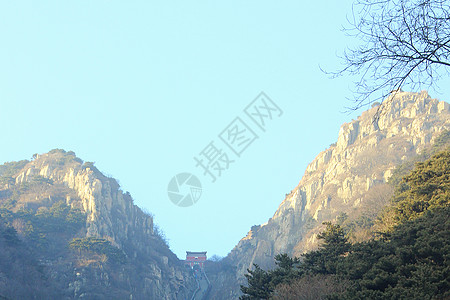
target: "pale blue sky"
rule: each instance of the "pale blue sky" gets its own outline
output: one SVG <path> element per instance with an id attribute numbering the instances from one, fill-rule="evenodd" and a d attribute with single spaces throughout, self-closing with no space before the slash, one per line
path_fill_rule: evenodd
<path id="1" fill-rule="evenodd" d="M 130 192 L 138 205 L 151 212 L 170 240 L 171 249 L 182 259 L 186 250 L 206 251 L 210 254 L 226 255 L 253 225 L 267 222 L 285 196 L 296 186 L 309 162 L 337 139 L 340 124 L 357 116 L 361 111 L 350 114 L 341 113 L 349 104 L 345 98 L 350 96 L 351 78 L 331 80 L 319 70 L 319 65 L 333 69 L 339 65 L 336 54 L 355 41 L 344 36 L 340 29 L 351 9 L 351 1 L 253 1 L 125 1 L 0 1 L 0 125 L 3 129 L 0 156 L 1 162 L 31 158 L 32 153 L 43 153 L 55 148 L 72 150 L 85 161 L 94 161 L 101 171 L 118 179 L 124 190 Z M 262 90 L 285 111 L 213 185 L 196 167 L 193 158 L 229 124 Z M 191 172 L 198 175 L 204 187 L 203 195 L 196 205 L 186 208 L 177 207 L 168 200 L 167 185 L 172 176 L 181 172 Z M 450 96 L 447 80 L 440 95 L 431 93 L 433 97 L 448 101 Z"/>

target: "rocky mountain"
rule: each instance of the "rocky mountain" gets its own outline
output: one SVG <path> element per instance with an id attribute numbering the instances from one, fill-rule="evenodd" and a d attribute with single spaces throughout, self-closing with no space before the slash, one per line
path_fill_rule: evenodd
<path id="1" fill-rule="evenodd" d="M 224 264 L 237 268 L 232 272 L 210 274 L 214 286 L 210 296 L 215 299 L 233 299 L 239 296 L 239 284 L 245 284 L 244 273 L 256 263 L 264 269 L 273 267 L 275 254 L 286 253 L 292 256 L 297 256 L 317 246 L 317 233 L 323 229 L 322 222 L 327 221 L 341 222 L 347 219 L 347 224 L 358 227 L 354 232 L 353 239 L 357 241 L 367 238 L 365 229 L 371 227 L 373 220 L 390 198 L 392 189 L 387 183 L 395 171 L 396 166 L 408 161 L 432 145 L 442 132 L 450 129 L 450 107 L 448 103 L 431 98 L 425 90 L 419 93 L 399 92 L 393 94 L 381 104 L 375 104 L 355 120 L 341 125 L 337 142 L 321 153 L 310 163 L 298 185 L 286 196 L 273 216 L 265 224 L 253 226 L 246 236 L 235 247 L 224 260 Z M 373 117 L 379 112 L 378 122 Z"/>
<path id="2" fill-rule="evenodd" d="M 41 155 L 35 154 L 32 159 L 0 165 L 0 299 L 190 299 L 197 287 L 191 272 L 171 251 L 154 225 L 152 216 L 135 205 L 130 194 L 121 190 L 117 181 L 103 174 L 91 162 L 84 162 L 72 153 L 57 149 Z M 441 142 L 443 134 L 447 136 L 450 129 L 450 104 L 432 98 L 424 91 L 419 93 L 397 92 L 380 104 L 376 104 L 355 120 L 342 125 L 336 143 L 318 155 L 308 166 L 298 185 L 286 196 L 273 216 L 265 224 L 253 226 L 248 233 L 221 262 L 207 262 L 206 269 L 211 285 L 207 299 L 237 299 L 239 295 L 239 284 L 246 284 L 244 275 L 255 263 L 265 269 L 273 267 L 275 255 L 281 253 L 297 256 L 317 247 L 317 235 L 323 228 L 322 221 L 332 221 L 341 224 L 349 231 L 354 242 L 370 238 L 375 218 L 388 202 L 393 192 L 387 181 L 398 179 L 398 173 L 420 153 L 425 153 Z M 380 117 L 374 123 L 374 117 L 378 112 Z"/>
<path id="3" fill-rule="evenodd" d="M 134 204 L 130 194 L 121 190 L 117 181 L 104 175 L 91 163 L 83 161 L 75 156 L 75 153 L 57 149 L 41 155 L 34 154 L 33 160 L 5 164 L 0 167 L 0 230 L 0 238 L 6 242 L 0 245 L 0 255 L 12 261 L 10 267 L 0 264 L 0 296 L 8 298 L 47 298 L 51 295 L 59 299 L 87 298 L 92 299 L 187 299 L 197 287 L 188 268 L 171 252 L 161 236 L 155 230 L 152 216 L 144 212 Z M 15 274 L 37 273 L 46 283 L 38 287 L 29 286 L 19 293 L 19 288 L 26 280 L 20 281 L 20 277 Z M 32 257 L 35 263 L 24 263 L 22 258 L 13 257 L 11 249 L 22 248 L 27 257 Z M 18 272 L 12 274 L 8 274 L 11 267 Z"/>

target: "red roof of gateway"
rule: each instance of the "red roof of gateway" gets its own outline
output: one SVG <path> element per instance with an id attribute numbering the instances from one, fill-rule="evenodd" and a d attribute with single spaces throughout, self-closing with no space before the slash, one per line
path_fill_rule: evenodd
<path id="1" fill-rule="evenodd" d="M 202 252 L 198 252 L 186 251 L 186 255 L 187 257 L 190 256 L 202 257 L 206 257 L 206 255 L 207 251 Z"/>

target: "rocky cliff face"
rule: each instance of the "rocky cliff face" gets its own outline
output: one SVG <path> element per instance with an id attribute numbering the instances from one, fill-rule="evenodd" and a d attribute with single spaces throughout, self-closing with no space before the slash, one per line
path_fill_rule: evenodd
<path id="1" fill-rule="evenodd" d="M 59 151 L 50 151 L 52 152 L 40 155 L 33 161 L 27 164 L 15 179 L 16 184 L 29 182 L 38 175 L 48 179 L 55 183 L 64 185 L 75 192 L 75 199 L 67 194 L 66 201 L 70 206 L 81 209 L 86 215 L 86 236 L 94 236 L 107 237 L 122 249 L 125 244 L 133 243 L 136 247 L 144 249 L 140 243 L 143 237 L 153 237 L 153 218 L 145 213 L 134 204 L 130 194 L 121 191 L 116 180 L 105 176 L 91 164 L 83 164 L 75 159 L 74 155 L 63 153 Z"/>
<path id="2" fill-rule="evenodd" d="M 86 219 L 82 229 L 74 237 L 84 238 L 95 237 L 107 240 L 114 246 L 123 251 L 127 258 L 127 264 L 109 264 L 99 260 L 87 258 L 82 259 L 74 259 L 62 250 L 57 257 L 39 257 L 51 278 L 58 284 L 66 298 L 83 298 L 108 299 L 108 290 L 112 291 L 110 296 L 126 299 L 188 299 L 197 286 L 188 270 L 169 249 L 159 235 L 154 232 L 153 218 L 134 204 L 130 194 L 122 191 L 115 179 L 104 176 L 92 163 L 84 163 L 71 152 L 60 150 L 53 150 L 48 153 L 35 156 L 34 160 L 26 163 L 7 180 L 3 180 L 0 196 L 0 204 L 13 203 L 12 211 L 28 210 L 33 211 L 45 211 L 57 201 L 62 201 L 74 209 L 79 209 Z M 11 221 L 12 225 L 24 223 L 20 219 Z M 18 233 L 22 229 L 17 227 Z"/>
<path id="3" fill-rule="evenodd" d="M 344 212 L 348 215 L 357 214 L 363 211 L 378 211 L 390 196 L 389 187 L 382 188 L 390 177 L 395 166 L 414 156 L 431 144 L 442 131 L 450 129 L 450 107 L 448 103 L 430 98 L 427 92 L 416 93 L 400 92 L 384 101 L 378 123 L 374 122 L 374 117 L 379 107 L 376 105 L 351 122 L 341 125 L 337 142 L 321 153 L 309 164 L 300 182 L 282 202 L 272 218 L 265 224 L 252 227 L 247 236 L 243 238 L 225 259 L 237 267 L 237 276 L 239 283 L 244 284 L 243 275 L 255 263 L 265 268 L 273 267 L 273 257 L 280 252 L 296 256 L 317 246 L 316 234 L 320 231 L 322 222 L 327 221 L 335 221 L 337 217 Z"/>

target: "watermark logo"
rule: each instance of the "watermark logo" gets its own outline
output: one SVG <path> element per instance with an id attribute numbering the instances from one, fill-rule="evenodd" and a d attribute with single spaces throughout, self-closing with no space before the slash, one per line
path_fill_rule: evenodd
<path id="1" fill-rule="evenodd" d="M 226 145 L 239 157 L 258 137 L 256 133 L 240 118 L 236 117 L 219 135 L 219 137 L 223 142 Z"/>
<path id="2" fill-rule="evenodd" d="M 216 182 L 218 178 L 234 164 L 241 156 L 259 137 L 257 132 L 264 133 L 269 123 L 283 114 L 283 111 L 262 91 L 252 102 L 245 107 L 242 114 L 235 117 L 218 135 L 219 140 L 212 140 L 193 158 L 195 162 L 195 167 L 201 170 L 203 176 L 209 177 L 212 183 Z M 168 189 L 169 199 L 175 204 L 182 207 L 190 206 L 196 203 L 201 196 L 202 191 L 202 187 L 199 179 L 190 173 L 181 173 L 172 178 L 169 184 Z M 248 124 L 247 120 L 253 121 Z"/>
<path id="3" fill-rule="evenodd" d="M 180 173 L 171 179 L 168 185 L 168 195 L 170 200 L 176 205 L 182 207 L 187 207 L 192 205 L 196 203 L 200 199 L 202 192 L 202 186 L 200 181 L 195 175 L 188 173 Z"/>
<path id="4" fill-rule="evenodd" d="M 230 165 L 235 160 L 230 160 L 227 153 L 220 149 L 215 146 L 213 140 L 199 153 L 199 157 L 193 157 L 196 162 L 196 167 L 200 167 L 204 170 L 203 175 L 209 175 L 214 183 L 217 179 L 216 174 L 219 178 L 223 171 L 228 169 Z"/>
<path id="5" fill-rule="evenodd" d="M 262 91 L 244 110 L 247 116 L 254 122 L 255 122 L 262 131 L 266 131 L 267 122 L 272 121 L 274 117 L 280 117 L 284 112 Z"/>

